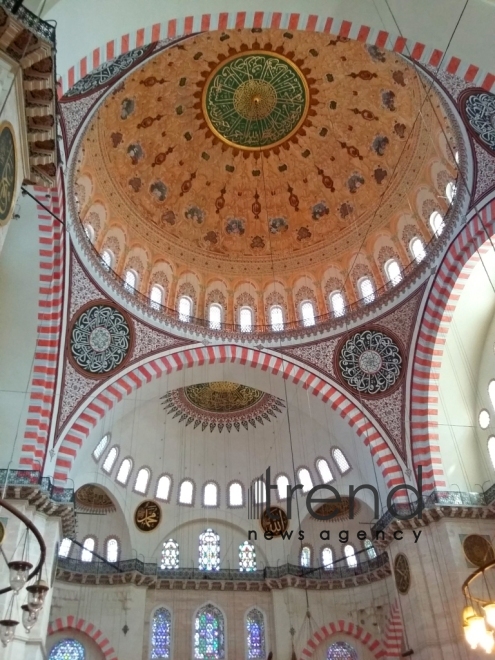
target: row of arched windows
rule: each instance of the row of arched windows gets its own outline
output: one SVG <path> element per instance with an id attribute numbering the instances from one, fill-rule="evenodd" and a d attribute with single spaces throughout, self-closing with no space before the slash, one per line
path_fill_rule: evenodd
<path id="1" fill-rule="evenodd" d="M 210 480 L 203 485 L 202 505 L 206 507 L 220 507 L 220 490 L 218 484 Z M 244 486 L 239 482 L 235 481 L 228 484 L 227 495 L 227 503 L 229 507 L 245 507 L 245 493 Z M 195 497 L 195 483 L 190 479 L 185 478 L 180 483 L 178 493 L 178 503 L 185 505 L 194 505 Z M 143 467 L 138 470 L 133 487 L 134 491 L 145 496 L 148 492 L 151 476 L 150 468 Z M 164 501 L 170 501 L 172 478 L 168 475 L 161 475 L 156 483 L 155 498 Z M 331 456 L 340 475 L 344 475 L 350 471 L 351 467 L 341 448 L 333 447 L 331 451 Z M 125 457 L 121 462 L 116 475 L 116 481 L 123 486 L 127 485 L 133 468 L 133 460 L 129 457 Z M 319 457 L 315 464 L 321 483 L 330 483 L 335 477 L 327 460 Z M 303 486 L 302 492 L 308 492 L 315 485 L 310 470 L 305 467 L 301 467 L 296 471 L 297 483 Z M 108 474 L 112 472 L 118 459 L 119 451 L 118 445 L 114 445 L 108 452 L 102 464 L 102 470 Z M 290 483 L 288 475 L 279 474 L 275 479 L 279 501 L 285 500 L 287 496 L 287 487 Z M 253 482 L 256 503 L 266 501 L 266 492 L 265 485 L 261 479 Z M 106 434 L 100 441 L 93 452 L 94 459 L 99 462 L 110 441 L 110 435 Z"/>
<path id="2" fill-rule="evenodd" d="M 490 414 L 487 409 L 482 409 L 480 412 L 478 417 L 480 428 L 484 430 L 487 429 L 490 424 L 491 419 Z M 489 456 L 494 470 L 495 470 L 495 436 L 491 435 L 488 439 L 488 443 L 487 444 Z M 488 386 L 488 393 L 492 407 L 495 411 L 495 380 L 491 380 Z"/>
<path id="3" fill-rule="evenodd" d="M 335 566 L 334 550 L 329 546 L 323 546 L 320 553 L 320 557 L 321 567 L 325 570 L 333 570 Z M 358 566 L 358 556 L 352 544 L 346 544 L 343 550 L 343 556 L 348 567 L 352 568 Z M 308 568 L 313 566 L 313 552 L 310 545 L 304 545 L 301 549 L 299 558 L 299 562 L 302 567 Z M 369 539 L 365 539 L 363 544 L 366 551 L 367 558 L 371 560 L 377 557 L 376 551 L 372 543 Z"/>
<path id="4" fill-rule="evenodd" d="M 81 561 L 88 563 L 93 561 L 97 548 L 97 541 L 95 536 L 88 536 L 83 540 L 80 556 Z M 104 555 L 107 562 L 114 563 L 118 562 L 120 558 L 120 545 L 118 539 L 115 537 L 111 537 L 106 540 L 104 550 Z M 58 557 L 67 558 L 71 552 L 73 543 L 71 539 L 65 537 L 60 544 L 58 553 Z"/>

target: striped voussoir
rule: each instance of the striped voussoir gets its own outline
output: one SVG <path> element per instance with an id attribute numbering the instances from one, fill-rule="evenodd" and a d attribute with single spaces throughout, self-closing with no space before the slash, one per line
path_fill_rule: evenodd
<path id="1" fill-rule="evenodd" d="M 447 487 L 440 454 L 438 430 L 438 381 L 446 338 L 457 302 L 471 272 L 483 253 L 493 248 L 491 241 L 487 239 L 487 235 L 492 236 L 495 231 L 495 200 L 491 200 L 483 209 L 475 214 L 462 229 L 452 243 L 438 270 L 424 311 L 414 355 L 411 390 L 411 435 L 413 464 L 417 467 L 423 465 L 423 479 L 425 490 Z"/>
<path id="2" fill-rule="evenodd" d="M 406 55 L 419 62 L 444 70 L 488 91 L 495 91 L 495 75 L 485 71 L 454 56 L 444 57 L 443 51 L 406 38 L 396 33 L 376 29 L 354 22 L 313 14 L 270 12 L 256 11 L 258 12 L 226 12 L 215 14 L 205 14 L 174 19 L 145 28 L 138 29 L 135 33 L 124 35 L 96 49 L 69 70 L 60 80 L 59 94 L 62 95 L 78 81 L 100 65 L 136 48 L 167 38 L 174 38 L 198 32 L 246 28 L 265 28 L 312 31 L 330 33 L 387 49 Z"/>
<path id="3" fill-rule="evenodd" d="M 369 649 L 374 658 L 379 659 L 385 659 L 387 656 L 382 644 L 370 633 L 360 626 L 355 623 L 343 620 L 338 620 L 324 625 L 309 638 L 301 652 L 299 660 L 305 660 L 312 657 L 318 647 L 337 634 L 343 634 L 348 635 L 358 640 Z"/>
<path id="4" fill-rule="evenodd" d="M 56 619 L 48 624 L 48 635 L 67 630 L 77 630 L 91 638 L 95 642 L 102 652 L 106 660 L 117 660 L 119 659 L 109 641 L 101 630 L 100 630 L 93 624 L 74 616 L 69 616 Z"/>
<path id="5" fill-rule="evenodd" d="M 40 273 L 37 338 L 32 374 L 29 405 L 20 461 L 21 466 L 40 470 L 47 450 L 55 396 L 56 379 L 61 337 L 64 282 L 64 226 L 56 220 L 38 203 Z M 61 173 L 58 177 L 58 187 L 51 189 L 34 187 L 34 196 L 60 218 L 64 207 L 63 181 Z"/>
<path id="6" fill-rule="evenodd" d="M 373 425 L 359 409 L 340 392 L 321 377 L 305 368 L 291 362 L 287 358 L 257 350 L 234 345 L 220 345 L 177 350 L 161 357 L 155 358 L 131 371 L 112 382 L 88 404 L 68 430 L 60 445 L 55 466 L 54 481 L 58 484 L 66 483 L 75 458 L 84 441 L 96 425 L 113 406 L 133 391 L 157 377 L 190 367 L 210 364 L 230 362 L 237 363 L 270 372 L 301 386 L 325 402 L 329 403 L 355 430 L 369 449 L 381 471 L 386 484 L 389 489 L 404 482 L 402 469 L 387 443 L 381 436 Z"/>
<path id="7" fill-rule="evenodd" d="M 397 598 L 392 604 L 390 608 L 385 627 L 385 630 L 382 642 L 386 652 L 386 656 L 387 660 L 394 660 L 401 657 L 402 650 L 403 624 L 398 601 Z"/>

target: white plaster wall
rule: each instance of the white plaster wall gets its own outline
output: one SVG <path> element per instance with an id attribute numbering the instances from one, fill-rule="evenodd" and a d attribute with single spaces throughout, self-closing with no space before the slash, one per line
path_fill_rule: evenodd
<path id="1" fill-rule="evenodd" d="M 369 26 L 376 30 L 386 30 L 395 34 L 400 30 L 407 38 L 444 51 L 448 47 L 447 56 L 455 56 L 488 70 L 493 71 L 493 54 L 491 46 L 494 7 L 484 0 L 470 0 L 456 30 L 456 25 L 465 4 L 464 0 L 417 0 L 413 3 L 408 0 L 392 0 L 388 4 L 383 0 L 371 3 L 367 0 L 311 0 L 303 4 L 298 0 L 272 0 L 262 3 L 253 0 L 235 1 L 218 0 L 206 4 L 198 0 L 190 0 L 186 5 L 178 0 L 142 0 L 138 3 L 119 0 L 117 11 L 115 0 L 60 0 L 47 3 L 44 19 L 57 21 L 57 66 L 59 73 L 64 73 L 95 48 L 105 45 L 109 41 L 153 24 L 192 15 L 199 16 L 203 13 L 273 11 L 314 14 Z M 44 0 L 27 0 L 26 5 L 36 12 L 43 6 Z"/>

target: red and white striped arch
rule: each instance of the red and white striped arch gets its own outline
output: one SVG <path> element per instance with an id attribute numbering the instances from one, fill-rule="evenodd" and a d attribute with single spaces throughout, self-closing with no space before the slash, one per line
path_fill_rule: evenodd
<path id="1" fill-rule="evenodd" d="M 401 658 L 403 633 L 403 624 L 398 599 L 396 599 L 391 605 L 387 618 L 382 642 L 386 652 L 387 660 Z"/>
<path id="2" fill-rule="evenodd" d="M 101 650 L 106 660 L 119 660 L 108 639 L 100 629 L 95 625 L 75 616 L 68 616 L 55 619 L 48 625 L 48 636 L 66 630 L 77 630 L 91 638 Z"/>
<path id="3" fill-rule="evenodd" d="M 375 427 L 357 406 L 325 379 L 307 368 L 279 355 L 234 345 L 221 345 L 177 349 L 153 359 L 123 375 L 107 385 L 86 407 L 78 416 L 65 434 L 58 450 L 54 474 L 55 483 L 62 484 L 66 482 L 76 457 L 83 443 L 97 423 L 120 401 L 132 392 L 161 375 L 196 366 L 230 362 L 248 366 L 272 373 L 301 386 L 323 401 L 327 403 L 345 419 L 361 438 L 370 451 L 382 473 L 388 489 L 405 482 L 401 466 L 386 442 Z"/>
<path id="4" fill-rule="evenodd" d="M 274 28 L 312 31 L 335 34 L 382 47 L 410 56 L 418 62 L 440 68 L 478 86 L 490 91 L 495 91 L 495 75 L 453 56 L 443 59 L 444 54 L 441 50 L 406 38 L 396 33 L 373 29 L 368 26 L 353 22 L 335 19 L 324 15 L 257 11 L 255 12 L 227 12 L 216 14 L 205 14 L 176 19 L 139 29 L 134 33 L 124 35 L 94 50 L 75 65 L 62 77 L 59 89 L 60 96 L 71 88 L 75 83 L 101 64 L 133 49 L 162 39 L 179 37 L 197 32 L 243 28 Z"/>
<path id="5" fill-rule="evenodd" d="M 370 633 L 360 626 L 352 622 L 340 620 L 329 623 L 323 626 L 310 637 L 300 655 L 300 660 L 306 660 L 312 657 L 319 646 L 326 642 L 330 642 L 333 635 L 342 634 L 350 636 L 360 641 L 372 654 L 377 660 L 386 658 L 386 652 L 380 642 Z"/>
<path id="6" fill-rule="evenodd" d="M 438 270 L 424 311 L 413 360 L 411 391 L 411 441 L 413 462 L 416 469 L 419 465 L 423 465 L 423 480 L 426 488 L 445 488 L 446 484 L 440 453 L 438 429 L 438 381 L 446 338 L 457 302 L 471 272 L 480 259 L 480 255 L 494 247 L 488 237 L 495 235 L 495 199 L 493 199 L 468 221 L 451 245 Z"/>

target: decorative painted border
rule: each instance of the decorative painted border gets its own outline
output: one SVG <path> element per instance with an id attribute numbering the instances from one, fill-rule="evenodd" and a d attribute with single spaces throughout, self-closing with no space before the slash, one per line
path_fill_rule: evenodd
<path id="1" fill-rule="evenodd" d="M 302 651 L 299 660 L 305 660 L 312 657 L 319 645 L 336 634 L 343 633 L 353 637 L 358 640 L 370 650 L 374 658 L 378 659 L 386 657 L 386 652 L 383 648 L 381 643 L 370 633 L 360 626 L 352 622 L 341 619 L 330 623 L 323 626 L 310 637 Z"/>
<path id="2" fill-rule="evenodd" d="M 369 446 L 370 451 L 382 473 L 388 489 L 405 482 L 402 469 L 387 443 L 375 427 L 357 407 L 332 385 L 308 369 L 291 362 L 288 358 L 234 345 L 220 345 L 182 349 L 174 349 L 161 357 L 154 358 L 107 385 L 105 389 L 91 401 L 72 424 L 59 446 L 54 473 L 54 481 L 60 485 L 66 482 L 77 454 L 85 440 L 96 425 L 114 405 L 132 392 L 164 373 L 168 374 L 186 368 L 208 364 L 235 362 L 279 375 L 295 384 L 300 384 L 324 402 L 329 402 L 333 410 L 337 410 L 363 440 L 365 446 Z"/>
<path id="3" fill-rule="evenodd" d="M 490 238 L 495 232 L 495 199 L 492 199 L 464 225 L 444 257 L 435 277 L 421 321 L 420 329 L 413 357 L 413 365 L 411 385 L 411 447 L 413 463 L 416 470 L 422 464 L 424 485 L 429 489 L 447 487 L 440 453 L 438 429 L 438 380 L 446 338 L 459 297 L 474 267 L 480 261 L 480 256 L 493 248 Z"/>
<path id="4" fill-rule="evenodd" d="M 403 632 L 403 624 L 398 599 L 397 599 L 391 604 L 386 623 L 384 635 L 382 643 L 386 651 L 386 656 L 388 660 L 396 659 L 401 657 Z"/>
<path id="5" fill-rule="evenodd" d="M 39 203 L 37 207 L 39 224 L 40 284 L 39 288 L 37 340 L 31 380 L 30 399 L 20 461 L 20 465 L 41 470 L 46 456 L 53 417 L 59 353 L 61 349 L 63 316 L 65 235 L 63 225 L 56 221 Z M 58 187 L 50 189 L 35 186 L 34 193 L 37 199 L 61 219 L 65 209 L 63 175 L 59 169 L 57 176 Z"/>
<path id="6" fill-rule="evenodd" d="M 71 615 L 66 617 L 58 618 L 48 624 L 48 636 L 64 630 L 73 629 L 78 630 L 91 638 L 98 646 L 101 650 L 106 660 L 119 660 L 108 639 L 103 635 L 105 634 L 93 624 Z"/>
<path id="7" fill-rule="evenodd" d="M 329 33 L 353 39 L 406 55 L 420 63 L 444 70 L 488 91 L 495 90 L 495 74 L 484 71 L 475 65 L 464 62 L 454 56 L 442 61 L 444 55 L 442 51 L 411 40 L 397 34 L 330 17 L 306 14 L 256 11 L 258 12 L 225 12 L 217 14 L 205 14 L 176 19 L 139 29 L 135 33 L 123 35 L 94 50 L 69 69 L 67 73 L 59 79 L 59 96 L 61 96 L 79 80 L 102 64 L 134 49 L 167 38 L 173 38 L 198 32 L 220 30 L 247 28 L 264 28 L 300 30 Z"/>

